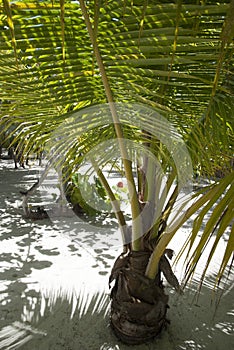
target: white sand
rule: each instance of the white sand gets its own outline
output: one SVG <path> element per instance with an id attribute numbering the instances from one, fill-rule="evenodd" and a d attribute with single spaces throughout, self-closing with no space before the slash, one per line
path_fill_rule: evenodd
<path id="1" fill-rule="evenodd" d="M 222 284 L 223 295 L 217 310 L 215 301 L 212 297 L 211 283 L 215 278 L 218 266 L 217 261 L 221 259 L 225 241 L 221 242 L 219 249 L 200 294 L 199 300 L 194 299 L 199 274 L 206 259 L 205 255 L 193 282 L 186 288 L 183 296 L 179 296 L 167 285 L 166 290 L 170 297 L 168 314 L 171 324 L 154 342 L 137 346 L 128 347 L 117 340 L 110 330 L 108 320 L 109 305 L 108 291 L 108 277 L 115 258 L 121 250 L 117 246 L 119 241 L 118 234 L 113 227 L 99 227 L 85 223 L 80 220 L 71 224 L 66 220 L 60 218 L 52 223 L 48 220 L 33 222 L 22 219 L 20 189 L 28 189 L 34 182 L 38 175 L 38 168 L 14 170 L 11 161 L 0 161 L 0 260 L 0 349 L 47 350 L 75 350 L 154 349 L 166 350 L 175 349 L 186 349 L 229 350 L 234 349 L 234 305 L 233 270 Z M 179 247 L 189 232 L 189 225 L 185 225 L 175 238 L 170 246 L 178 252 Z M 39 204 L 46 199 L 46 195 L 42 200 L 40 193 L 31 200 Z M 182 278 L 182 264 L 177 264 L 176 271 L 178 278 Z"/>

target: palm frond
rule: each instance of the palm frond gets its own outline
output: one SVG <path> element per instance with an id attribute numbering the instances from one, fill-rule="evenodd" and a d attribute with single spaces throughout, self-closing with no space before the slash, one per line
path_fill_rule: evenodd
<path id="1" fill-rule="evenodd" d="M 185 275 L 186 276 L 185 283 L 189 280 L 197 265 L 204 250 L 209 242 L 213 241 L 208 258 L 201 277 L 201 283 L 202 283 L 210 263 L 218 246 L 219 242 L 225 234 L 227 242 L 223 257 L 220 257 L 220 262 L 218 263 L 220 267 L 217 275 L 216 284 L 220 282 L 225 269 L 230 261 L 232 255 L 234 251 L 233 236 L 233 227 L 232 227 L 234 215 L 234 202 L 233 204 L 234 187 L 233 172 L 228 176 L 227 176 L 214 186 L 212 191 L 213 195 L 209 197 L 209 202 L 201 209 L 194 222 L 192 232 L 186 244 L 188 248 L 187 257 L 187 267 Z M 205 219 L 205 215 L 210 214 L 207 220 Z M 203 233 L 199 236 L 199 230 Z M 201 231 L 202 224 L 204 226 Z"/>

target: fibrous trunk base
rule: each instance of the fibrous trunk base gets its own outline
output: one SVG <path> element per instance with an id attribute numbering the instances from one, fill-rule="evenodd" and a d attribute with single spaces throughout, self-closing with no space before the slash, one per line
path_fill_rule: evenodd
<path id="1" fill-rule="evenodd" d="M 111 320 L 111 325 L 113 330 L 115 334 L 123 343 L 131 345 L 135 345 L 144 343 L 153 339 L 160 334 L 162 330 L 165 326 L 167 322 L 166 318 L 159 321 L 153 326 L 142 325 L 135 322 L 131 322 L 126 319 L 122 319 L 120 314 L 112 311 Z"/>
<path id="2" fill-rule="evenodd" d="M 129 344 L 138 344 L 143 343 L 152 339 L 160 333 L 167 323 L 166 314 L 168 306 L 168 297 L 164 291 L 158 275 L 155 280 L 151 280 L 144 276 L 144 272 L 149 259 L 149 252 L 131 252 L 127 255 L 121 255 L 116 261 L 111 273 L 110 281 L 115 280 L 115 284 L 111 292 L 111 325 L 117 337 L 123 342 Z"/>

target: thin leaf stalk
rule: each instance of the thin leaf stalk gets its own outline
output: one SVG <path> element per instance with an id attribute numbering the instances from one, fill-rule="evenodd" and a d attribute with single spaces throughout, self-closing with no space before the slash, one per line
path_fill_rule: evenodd
<path id="1" fill-rule="evenodd" d="M 93 32 L 93 30 L 84 0 L 79 0 L 81 10 L 83 15 L 93 48 L 94 52 L 100 72 L 107 99 L 112 117 L 115 130 L 125 171 L 130 199 L 131 208 L 132 216 L 132 223 L 133 239 L 132 246 L 133 250 L 141 250 L 142 224 L 140 214 L 140 208 L 136 189 L 132 169 L 132 164 L 129 159 L 127 150 L 125 145 L 123 132 L 121 125 L 114 102 L 114 100 L 112 92 L 106 72 L 99 49 L 97 41 Z"/>
<path id="2" fill-rule="evenodd" d="M 122 236 L 122 239 L 124 243 L 125 251 L 127 251 L 127 245 L 125 244 L 126 240 L 126 229 L 127 227 L 124 215 L 120 207 L 120 203 L 119 202 L 116 198 L 105 176 L 100 168 L 96 163 L 94 159 L 91 159 L 92 165 L 94 168 L 96 172 L 98 177 L 102 184 L 105 190 L 106 191 L 111 202 L 112 207 L 120 228 Z"/>

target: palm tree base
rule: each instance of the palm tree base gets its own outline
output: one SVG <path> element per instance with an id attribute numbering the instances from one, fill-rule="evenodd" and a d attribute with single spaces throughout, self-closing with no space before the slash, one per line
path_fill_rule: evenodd
<path id="1" fill-rule="evenodd" d="M 168 297 L 164 292 L 159 276 L 154 280 L 148 279 L 144 274 L 145 268 L 150 256 L 148 252 L 130 252 L 127 256 L 121 255 L 116 261 L 111 273 L 110 281 L 115 280 L 115 284 L 111 292 L 111 313 L 110 322 L 113 330 L 117 337 L 123 342 L 129 344 L 139 344 L 144 343 L 156 337 L 162 330 L 168 322 L 166 318 L 166 314 L 168 306 Z"/>
<path id="2" fill-rule="evenodd" d="M 124 343 L 130 345 L 136 345 L 144 343 L 152 340 L 160 334 L 165 327 L 169 321 L 163 316 L 155 325 L 151 326 L 144 324 L 139 324 L 136 322 L 132 322 L 118 312 L 112 312 L 111 317 L 111 326 L 114 332 L 118 339 L 120 339 Z M 166 311 L 164 315 L 166 317 Z"/>

